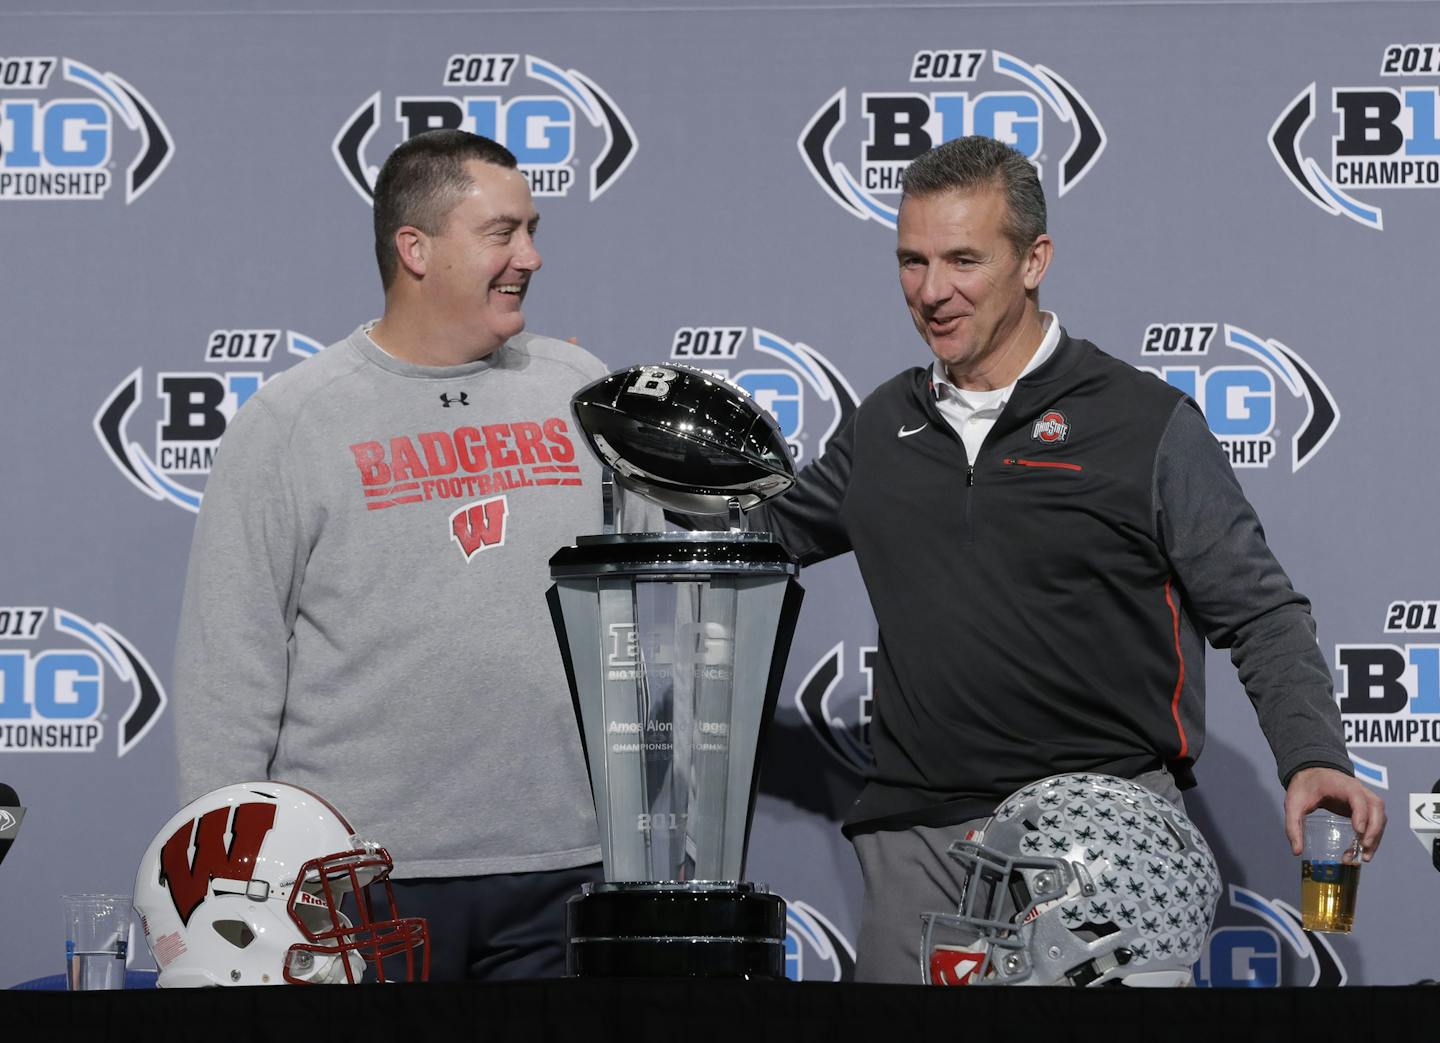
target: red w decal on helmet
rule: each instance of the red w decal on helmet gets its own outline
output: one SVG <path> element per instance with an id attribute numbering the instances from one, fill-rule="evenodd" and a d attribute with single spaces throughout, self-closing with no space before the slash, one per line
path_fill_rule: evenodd
<path id="1" fill-rule="evenodd" d="M 246 881 L 252 880 L 258 851 L 275 821 L 276 808 L 275 804 L 249 803 L 235 806 L 229 851 L 224 846 L 224 833 L 231 813 L 228 807 L 217 808 L 178 829 L 162 847 L 160 882 L 168 887 L 182 924 L 186 924 L 197 907 L 205 900 L 211 880 L 219 878 Z M 192 829 L 195 836 L 195 853 L 193 862 L 187 857 Z"/>

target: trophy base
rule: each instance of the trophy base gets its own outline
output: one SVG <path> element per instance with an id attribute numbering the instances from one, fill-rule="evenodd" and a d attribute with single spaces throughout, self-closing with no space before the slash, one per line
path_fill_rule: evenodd
<path id="1" fill-rule="evenodd" d="M 785 978 L 785 900 L 745 883 L 641 883 L 609 884 L 588 885 L 567 902 L 567 975 L 581 977 L 705 977 L 779 979 Z"/>

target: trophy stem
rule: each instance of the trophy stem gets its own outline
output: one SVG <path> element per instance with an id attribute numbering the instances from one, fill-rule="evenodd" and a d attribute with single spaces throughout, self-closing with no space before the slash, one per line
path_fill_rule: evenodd
<path id="1" fill-rule="evenodd" d="M 612 535 L 618 532 L 618 499 L 619 491 L 612 468 L 602 465 L 601 487 L 602 497 L 602 510 L 603 534 Z"/>

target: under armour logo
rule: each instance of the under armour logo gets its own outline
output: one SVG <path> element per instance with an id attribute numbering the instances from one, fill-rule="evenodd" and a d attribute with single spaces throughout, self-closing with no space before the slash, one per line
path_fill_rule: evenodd
<path id="1" fill-rule="evenodd" d="M 453 398 L 446 393 L 442 393 L 439 397 L 444 407 L 448 408 L 452 405 L 469 405 L 468 394 L 463 391 Z"/>

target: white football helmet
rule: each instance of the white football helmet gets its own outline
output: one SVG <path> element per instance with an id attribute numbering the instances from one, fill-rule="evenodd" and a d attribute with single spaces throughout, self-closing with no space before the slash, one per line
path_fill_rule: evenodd
<path id="1" fill-rule="evenodd" d="M 423 918 L 396 919 L 389 853 L 378 844 L 358 838 L 345 818 L 322 797 L 296 786 L 272 781 L 224 786 L 186 805 L 160 830 L 143 855 L 134 888 L 134 903 L 159 970 L 159 987 L 359 983 L 367 963 L 374 965 L 376 981 L 386 981 L 382 958 L 404 955 L 407 981 L 428 977 L 428 928 Z M 353 895 L 354 921 L 339 910 L 344 897 Z M 386 899 L 377 911 L 371 886 Z"/>
<path id="2" fill-rule="evenodd" d="M 921 953 L 922 981 L 937 984 L 966 984 L 1179 986 L 1192 984 L 1192 970 L 1210 930 L 1220 892 L 1218 868 L 1205 839 L 1179 808 L 1137 784 L 1108 775 L 1066 773 L 1023 787 L 1000 805 L 982 830 L 952 844 L 948 853 L 961 867 L 961 898 L 958 913 L 925 913 Z"/>

